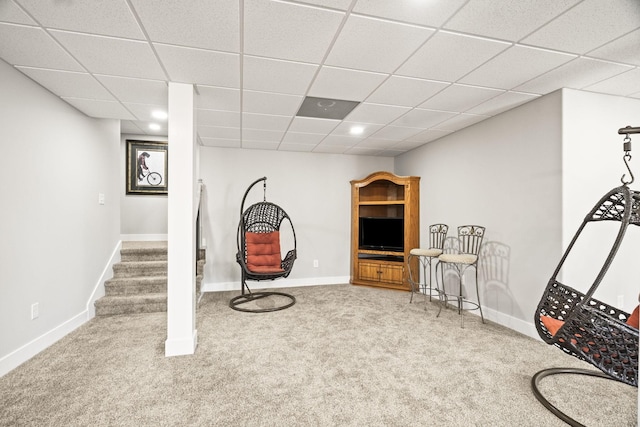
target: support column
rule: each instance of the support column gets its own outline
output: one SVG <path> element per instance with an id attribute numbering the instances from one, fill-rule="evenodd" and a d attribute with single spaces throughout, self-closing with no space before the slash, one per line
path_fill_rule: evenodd
<path id="1" fill-rule="evenodd" d="M 193 85 L 169 82 L 168 111 L 168 295 L 167 318 L 167 339 L 165 343 L 165 356 L 173 356 L 194 354 L 197 344 L 197 332 L 195 328 L 196 304 L 195 279 L 196 273 L 196 232 L 195 227 L 196 209 L 196 140 L 194 106 L 194 92 Z"/>

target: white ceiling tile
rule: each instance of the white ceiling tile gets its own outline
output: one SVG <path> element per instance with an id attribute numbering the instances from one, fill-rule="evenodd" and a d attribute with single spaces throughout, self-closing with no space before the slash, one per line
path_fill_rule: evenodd
<path id="1" fill-rule="evenodd" d="M 240 52 L 240 31 L 239 4 L 238 0 L 189 0 L 188 5 L 180 1 L 152 0 L 132 0 L 135 9 L 151 40 L 157 42 L 231 52 Z"/>
<path id="2" fill-rule="evenodd" d="M 0 2 L 0 22 L 5 22 L 18 24 L 22 24 L 33 25 L 37 23 L 19 7 L 15 4 L 13 0 L 6 0 Z"/>
<path id="3" fill-rule="evenodd" d="M 242 124 L 244 129 L 259 129 L 284 132 L 288 127 L 291 121 L 291 116 L 283 116 L 262 114 L 246 113 L 242 113 Z"/>
<path id="4" fill-rule="evenodd" d="M 311 5 L 331 8 L 343 10 L 347 10 L 351 4 L 353 0 L 301 0 L 300 3 L 305 3 Z"/>
<path id="5" fill-rule="evenodd" d="M 451 112 L 420 109 L 413 109 L 392 123 L 396 126 L 427 129 L 443 121 L 456 115 L 456 113 Z"/>
<path id="6" fill-rule="evenodd" d="M 332 145 L 345 146 L 354 146 L 365 138 L 356 137 L 352 137 L 341 135 L 329 135 L 322 141 L 321 145 L 326 146 Z"/>
<path id="7" fill-rule="evenodd" d="M 371 94 L 374 90 L 387 76 L 383 74 L 323 66 L 321 69 L 308 94 L 310 96 L 337 99 L 356 101 L 361 101 Z"/>
<path id="8" fill-rule="evenodd" d="M 221 111 L 215 110 L 198 109 L 196 115 L 197 125 L 228 127 L 240 127 L 240 112 Z"/>
<path id="9" fill-rule="evenodd" d="M 388 124 L 407 112 L 412 108 L 408 107 L 367 103 L 360 103 L 347 117 L 348 120 L 354 122 L 383 124 Z"/>
<path id="10" fill-rule="evenodd" d="M 627 34 L 603 46 L 588 53 L 589 56 L 607 60 L 640 65 L 640 28 Z"/>
<path id="11" fill-rule="evenodd" d="M 314 153 L 335 154 L 342 154 L 349 149 L 349 146 L 319 144 L 312 150 Z"/>
<path id="12" fill-rule="evenodd" d="M 461 113 L 436 125 L 434 129 L 455 131 L 463 128 L 472 125 L 489 118 L 490 116 L 469 114 L 465 113 Z"/>
<path id="13" fill-rule="evenodd" d="M 99 0 L 65 1 L 17 0 L 24 7 L 45 27 L 49 28 L 120 37 L 136 39 L 146 39 L 126 1 L 122 0 L 106 1 Z"/>
<path id="14" fill-rule="evenodd" d="M 226 87 L 239 88 L 240 82 L 239 72 L 240 68 L 240 60 L 238 54 L 219 52 L 200 49 L 186 48 L 160 44 L 154 44 L 157 53 L 172 81 Z"/>
<path id="15" fill-rule="evenodd" d="M 208 147 L 231 148 L 241 148 L 241 144 L 240 140 L 230 140 L 218 138 L 209 138 L 201 137 L 202 145 Z"/>
<path id="16" fill-rule="evenodd" d="M 541 49 L 517 45 L 508 49 L 462 78 L 459 82 L 470 84 L 505 89 L 511 89 L 537 76 L 555 68 L 574 59 L 576 55 L 564 54 Z"/>
<path id="17" fill-rule="evenodd" d="M 528 94 L 517 92 L 508 91 L 496 97 L 486 101 L 473 108 L 470 109 L 466 112 L 470 113 L 484 115 L 496 115 L 505 111 L 516 107 L 539 97 L 539 95 Z"/>
<path id="18" fill-rule="evenodd" d="M 405 1 L 395 2 L 387 0 L 369 0 L 367 1 L 358 1 L 354 7 L 353 12 L 400 21 L 434 27 L 439 27 L 467 0 L 427 1 Z"/>
<path id="19" fill-rule="evenodd" d="M 59 31 L 51 31 L 52 35 L 91 73 L 104 74 L 118 76 L 162 80 L 166 78 L 151 48 L 147 42 L 106 37 Z"/>
<path id="20" fill-rule="evenodd" d="M 324 64 L 348 68 L 388 73 L 392 72 L 406 60 L 427 38 L 433 34 L 434 30 L 377 19 L 355 16 L 351 15 L 348 19 L 344 27 L 341 31 Z"/>
<path id="21" fill-rule="evenodd" d="M 62 98 L 67 102 L 88 116 L 92 117 L 117 119 L 126 120 L 136 120 L 136 117 L 123 107 L 120 103 L 112 101 L 95 100 L 74 98 Z"/>
<path id="22" fill-rule="evenodd" d="M 143 121 L 152 122 L 166 126 L 167 120 L 163 120 L 157 119 L 153 116 L 153 112 L 158 111 L 167 112 L 167 107 L 166 103 L 163 105 L 155 105 L 124 102 L 124 106 L 136 116 L 139 121 Z"/>
<path id="23" fill-rule="evenodd" d="M 422 132 L 406 139 L 405 142 L 425 143 L 430 142 L 445 136 L 453 132 L 454 131 L 429 129 Z"/>
<path id="24" fill-rule="evenodd" d="M 0 58 L 13 65 L 18 65 L 72 71 L 86 71 L 48 35 L 41 28 L 29 27 L 18 25 L 0 23 L 0 40 L 11 40 L 11 43 L 0 43 Z"/>
<path id="25" fill-rule="evenodd" d="M 449 83 L 426 80 L 414 78 L 397 76 L 394 75 L 389 78 L 372 93 L 366 100 L 367 102 L 394 105 L 413 107 L 417 106 L 425 100 L 437 93 L 449 85 Z"/>
<path id="26" fill-rule="evenodd" d="M 378 156 L 385 157 L 395 157 L 408 151 L 409 150 L 405 150 L 392 148 L 393 149 L 389 149 L 381 151 L 378 155 Z"/>
<path id="27" fill-rule="evenodd" d="M 279 146 L 279 142 L 265 141 L 261 141 L 243 140 L 241 143 L 242 148 L 251 149 L 273 150 L 277 150 Z"/>
<path id="28" fill-rule="evenodd" d="M 120 125 L 120 132 L 123 134 L 135 134 L 144 133 L 136 123 L 138 122 L 132 122 L 134 121 L 125 120 L 121 120 Z"/>
<path id="29" fill-rule="evenodd" d="M 384 126 L 380 124 L 362 123 L 351 121 L 344 121 L 331 132 L 331 135 L 338 136 L 356 137 L 362 139 L 366 138 L 377 131 Z M 361 133 L 357 135 L 352 135 L 350 130 L 354 127 L 358 127 L 362 129 Z"/>
<path id="30" fill-rule="evenodd" d="M 485 101 L 501 94 L 502 90 L 477 87 L 457 84 L 453 84 L 421 104 L 420 108 L 451 111 L 458 112 L 463 112 Z"/>
<path id="31" fill-rule="evenodd" d="M 316 146 L 316 144 L 302 144 L 290 143 L 286 143 L 282 142 L 278 147 L 279 152 L 280 151 L 303 152 L 311 152 Z"/>
<path id="32" fill-rule="evenodd" d="M 58 96 L 65 97 L 108 100 L 114 101 L 116 100 L 91 74 L 74 72 L 25 67 L 16 67 L 22 72 L 41 85 Z"/>
<path id="33" fill-rule="evenodd" d="M 525 1 L 503 0 L 471 0 L 446 23 L 445 28 L 462 32 L 511 41 L 517 41 L 527 35 L 580 1 L 581 0 L 547 0 Z"/>
<path id="34" fill-rule="evenodd" d="M 569 52 L 582 54 L 599 47 L 613 39 L 623 35 L 630 31 L 640 27 L 640 2 L 636 0 L 613 0 L 609 1 L 595 0 L 585 0 L 521 41 L 524 43 Z"/>
<path id="35" fill-rule="evenodd" d="M 279 143 L 284 135 L 284 131 L 258 130 L 260 129 L 247 129 L 243 127 L 242 134 L 242 140 L 244 141 L 248 140 L 253 141 L 260 141 L 275 142 Z"/>
<path id="36" fill-rule="evenodd" d="M 550 92 L 559 88 L 567 88 L 580 89 L 616 75 L 631 69 L 631 67 L 613 63 L 581 57 L 574 60 L 515 88 L 518 91 L 541 94 L 545 94 Z"/>
<path id="37" fill-rule="evenodd" d="M 405 139 L 415 135 L 423 131 L 425 129 L 419 128 L 403 127 L 395 126 L 389 125 L 391 126 L 386 126 L 371 136 L 374 138 L 379 139 L 394 140 L 396 141 Z"/>
<path id="38" fill-rule="evenodd" d="M 216 87 L 201 85 L 197 85 L 197 90 L 199 94 L 196 101 L 197 107 L 203 109 L 220 110 L 233 111 L 240 112 L 240 90 L 231 88 Z"/>
<path id="39" fill-rule="evenodd" d="M 396 73 L 400 75 L 445 81 L 455 81 L 510 46 L 508 43 L 440 31 L 425 43 Z"/>
<path id="40" fill-rule="evenodd" d="M 243 93 L 243 112 L 279 115 L 294 115 L 298 110 L 303 100 L 302 96 L 262 92 L 244 90 Z"/>
<path id="41" fill-rule="evenodd" d="M 380 149 L 363 146 L 358 145 L 350 148 L 343 153 L 346 154 L 351 155 L 366 156 L 377 156 L 381 151 Z"/>
<path id="42" fill-rule="evenodd" d="M 281 143 L 294 144 L 310 144 L 315 145 L 320 142 L 326 137 L 326 134 L 304 133 L 298 132 L 294 132 L 288 131 L 284 136 Z"/>
<path id="43" fill-rule="evenodd" d="M 373 137 L 369 137 L 359 143 L 356 147 L 374 149 L 389 148 L 396 143 L 387 139 L 381 139 Z"/>
<path id="44" fill-rule="evenodd" d="M 323 59 L 344 16 L 345 13 L 312 7 L 272 1 L 254 0 L 244 0 L 244 50 L 245 54 L 314 63 L 318 64 Z"/>
<path id="45" fill-rule="evenodd" d="M 318 68 L 318 65 L 248 56 L 244 56 L 243 63 L 243 88 L 251 90 L 274 92 L 289 94 L 304 95 L 308 89 L 311 82 Z"/>
<path id="46" fill-rule="evenodd" d="M 145 134 L 152 135 L 161 135 L 166 136 L 168 133 L 168 127 L 166 122 L 160 124 L 156 122 L 142 121 L 135 121 L 136 126 L 140 128 Z M 151 123 L 155 125 L 155 126 L 160 125 L 160 128 L 155 130 L 150 128 Z"/>
<path id="47" fill-rule="evenodd" d="M 230 128 L 228 127 L 219 127 L 199 125 L 197 126 L 198 135 L 202 138 L 213 138 L 231 140 L 241 140 L 241 132 L 239 127 Z"/>
<path id="48" fill-rule="evenodd" d="M 627 96 L 640 91 L 640 67 L 632 70 L 602 81 L 593 85 L 588 86 L 584 88 L 586 90 L 616 95 Z"/>
<path id="49" fill-rule="evenodd" d="M 330 133 L 340 122 L 339 120 L 321 119 L 317 118 L 301 117 L 295 116 L 289 128 L 290 133 L 291 132 L 326 134 Z"/>
<path id="50" fill-rule="evenodd" d="M 123 102 L 130 102 L 134 103 L 162 105 L 166 110 L 168 102 L 168 89 L 166 81 L 140 79 L 99 75 L 98 75 L 94 76 L 110 91 Z"/>

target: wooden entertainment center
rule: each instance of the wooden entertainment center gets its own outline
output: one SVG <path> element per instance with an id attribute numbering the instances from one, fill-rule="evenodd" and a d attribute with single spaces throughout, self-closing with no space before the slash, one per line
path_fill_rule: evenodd
<path id="1" fill-rule="evenodd" d="M 407 261 L 410 250 L 420 246 L 419 211 L 420 177 L 410 176 L 398 176 L 388 172 L 375 172 L 363 179 L 351 181 L 352 206 L 351 241 L 351 283 L 355 285 L 363 285 L 405 290 L 411 290 Z M 412 274 L 417 277 L 417 265 L 413 265 Z"/>

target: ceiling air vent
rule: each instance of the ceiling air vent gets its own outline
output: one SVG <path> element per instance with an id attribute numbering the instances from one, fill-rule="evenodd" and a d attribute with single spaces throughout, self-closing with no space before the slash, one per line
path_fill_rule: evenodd
<path id="1" fill-rule="evenodd" d="M 334 99 L 311 97 L 306 97 L 296 115 L 307 117 L 328 119 L 343 120 L 360 102 Z"/>

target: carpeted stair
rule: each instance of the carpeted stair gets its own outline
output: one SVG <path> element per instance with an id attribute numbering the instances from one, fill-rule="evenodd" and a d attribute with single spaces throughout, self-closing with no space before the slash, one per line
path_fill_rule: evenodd
<path id="1" fill-rule="evenodd" d="M 137 313 L 162 312 L 167 310 L 167 241 L 145 242 L 127 242 L 122 242 L 121 255 L 121 261 L 113 266 L 113 277 L 105 282 L 105 296 L 95 301 L 96 316 Z M 205 261 L 204 249 L 198 255 L 196 278 L 196 291 L 199 295 Z"/>

